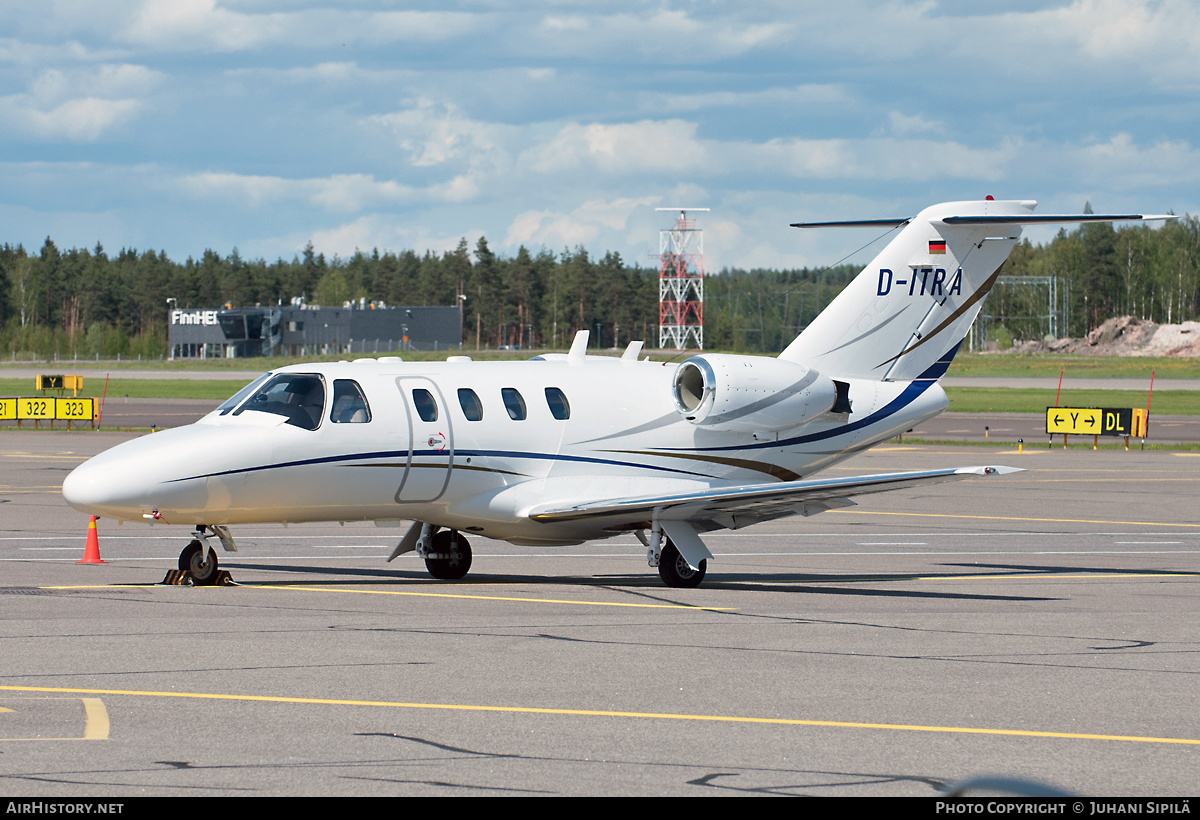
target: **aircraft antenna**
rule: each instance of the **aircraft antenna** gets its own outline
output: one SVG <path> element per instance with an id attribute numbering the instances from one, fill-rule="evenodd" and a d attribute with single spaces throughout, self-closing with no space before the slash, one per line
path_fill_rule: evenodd
<path id="1" fill-rule="evenodd" d="M 660 230 L 660 302 L 659 347 L 681 350 L 689 348 L 703 349 L 703 304 L 704 298 L 703 231 L 697 227 L 695 219 L 688 218 L 688 211 L 707 212 L 710 208 L 664 207 L 656 211 L 677 211 L 679 215 L 672 229 Z"/>

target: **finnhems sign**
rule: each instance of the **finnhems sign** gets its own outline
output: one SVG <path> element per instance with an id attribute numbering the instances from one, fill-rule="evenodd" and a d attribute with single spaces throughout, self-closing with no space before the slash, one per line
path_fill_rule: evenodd
<path id="1" fill-rule="evenodd" d="M 180 310 L 176 309 L 171 311 L 170 317 L 172 325 L 218 325 L 217 310 Z"/>

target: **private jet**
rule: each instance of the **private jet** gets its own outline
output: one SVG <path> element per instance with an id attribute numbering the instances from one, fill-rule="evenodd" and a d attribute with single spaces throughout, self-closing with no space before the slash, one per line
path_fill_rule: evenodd
<path id="1" fill-rule="evenodd" d="M 196 423 L 127 441 L 86 461 L 65 479 L 62 495 L 74 509 L 104 518 L 195 527 L 178 563 L 196 583 L 212 583 L 219 573 L 216 546 L 237 551 L 231 528 L 244 524 L 371 520 L 383 526 L 411 524 L 387 561 L 414 551 L 435 579 L 461 580 L 472 566 L 469 534 L 542 548 L 574 545 L 633 532 L 668 587 L 695 587 L 713 558 L 702 535 L 792 515 L 808 516 L 854 504 L 857 496 L 921 485 L 1017 472 L 1004 466 L 976 466 L 833 478 L 813 477 L 822 470 L 945 411 L 948 399 L 939 384 L 1025 225 L 1172 218 L 1134 214 L 1034 215 L 1035 202 L 989 199 L 933 205 L 912 218 L 795 224 L 797 228 L 857 226 L 898 229 L 895 237 L 778 357 L 703 353 L 677 363 L 650 362 L 636 341 L 620 357 L 587 355 L 588 332 L 580 331 L 568 353 L 543 354 L 522 362 L 478 362 L 455 355 L 442 362 L 405 362 L 397 357 L 287 366 L 264 374 Z"/>

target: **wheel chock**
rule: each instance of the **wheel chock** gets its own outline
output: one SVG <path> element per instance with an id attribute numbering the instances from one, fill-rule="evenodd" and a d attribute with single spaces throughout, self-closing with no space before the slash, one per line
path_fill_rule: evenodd
<path id="1" fill-rule="evenodd" d="M 190 571 L 174 569 L 168 571 L 160 585 L 198 586 L 199 585 Z M 237 586 L 228 570 L 219 570 L 210 585 L 217 586 Z"/>

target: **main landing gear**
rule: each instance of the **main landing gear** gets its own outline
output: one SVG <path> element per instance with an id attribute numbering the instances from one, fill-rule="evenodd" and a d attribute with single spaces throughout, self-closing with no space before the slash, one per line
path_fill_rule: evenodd
<path id="1" fill-rule="evenodd" d="M 433 524 L 415 521 L 388 558 L 389 563 L 401 554 L 414 551 L 424 560 L 429 573 L 438 580 L 460 580 L 468 574 L 472 561 L 472 553 L 466 537 L 456 529 L 444 530 Z M 672 535 L 681 538 L 697 566 L 690 565 L 671 538 L 656 523 L 649 535 L 644 531 L 637 531 L 638 538 L 647 546 L 647 557 L 651 567 L 657 567 L 663 583 L 673 588 L 693 588 L 699 586 L 706 574 L 707 558 L 713 557 L 692 531 L 675 529 Z"/>
<path id="2" fill-rule="evenodd" d="M 707 558 L 712 558 L 711 554 L 690 527 L 683 528 L 673 525 L 675 531 L 669 536 L 659 521 L 655 520 L 648 532 L 641 530 L 635 531 L 637 536 L 647 548 L 647 562 L 652 567 L 657 567 L 663 584 L 673 588 L 695 588 L 704 580 L 707 567 Z M 684 538 L 685 548 L 691 552 L 693 564 L 689 562 L 679 550 L 674 538 Z"/>
<path id="3" fill-rule="evenodd" d="M 436 525 L 415 520 L 408 532 L 388 558 L 389 563 L 399 555 L 412 551 L 425 561 L 428 572 L 435 578 L 441 580 L 459 580 L 466 576 L 471 566 L 472 554 L 467 538 L 456 530 L 442 530 Z"/>
<path id="4" fill-rule="evenodd" d="M 667 586 L 677 588 L 693 588 L 698 586 L 702 581 L 706 573 L 707 560 L 700 560 L 698 568 L 694 569 L 688 564 L 673 543 L 665 539 L 658 566 L 660 577 Z"/>
<path id="5" fill-rule="evenodd" d="M 428 572 L 435 578 L 441 580 L 459 580 L 466 576 L 471 566 L 472 554 L 468 541 L 460 532 L 453 530 L 442 530 L 432 536 L 432 545 L 424 551 L 423 556 Z M 418 546 L 418 553 L 422 552 Z"/>

